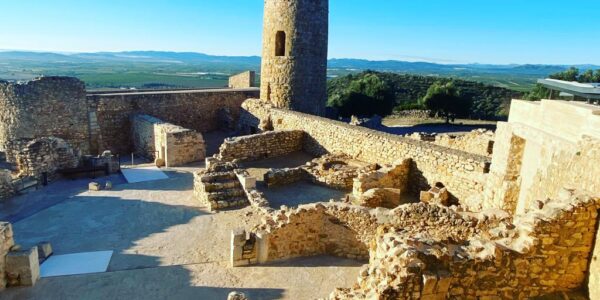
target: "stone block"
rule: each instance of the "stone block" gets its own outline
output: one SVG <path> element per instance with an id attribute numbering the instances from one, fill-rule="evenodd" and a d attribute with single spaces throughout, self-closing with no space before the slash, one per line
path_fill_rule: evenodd
<path id="1" fill-rule="evenodd" d="M 37 246 L 25 251 L 21 251 L 9 252 L 6 258 L 6 269 L 8 280 L 8 286 L 33 286 L 40 277 L 38 250 Z"/>
<path id="2" fill-rule="evenodd" d="M 255 189 L 256 187 L 256 183 L 257 181 L 255 177 L 248 176 L 250 175 L 236 173 L 236 175 L 240 183 L 245 190 Z"/>
<path id="3" fill-rule="evenodd" d="M 101 187 L 99 183 L 95 182 L 90 182 L 89 185 L 89 190 L 92 191 L 100 191 L 101 189 Z"/>
<path id="4" fill-rule="evenodd" d="M 51 244 L 48 242 L 42 242 L 37 245 L 38 254 L 39 262 L 41 263 L 46 260 L 49 256 L 53 254 L 53 250 Z"/>
<path id="5" fill-rule="evenodd" d="M 248 300 L 248 299 L 245 294 L 240 292 L 234 291 L 230 293 L 229 294 L 227 300 Z"/>

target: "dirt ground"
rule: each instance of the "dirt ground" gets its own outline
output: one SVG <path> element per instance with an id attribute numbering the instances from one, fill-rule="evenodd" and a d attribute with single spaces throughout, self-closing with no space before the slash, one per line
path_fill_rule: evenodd
<path id="1" fill-rule="evenodd" d="M 12 288 L 0 293 L 0 299 L 225 299 L 229 292 L 235 290 L 245 292 L 253 299 L 313 299 L 327 296 L 335 287 L 349 287 L 355 282 L 360 266 L 365 263 L 331 257 L 313 257 L 254 267 L 232 268 L 228 267 L 230 235 L 232 229 L 243 227 L 249 229 L 260 221 L 261 216 L 250 208 L 212 213 L 192 197 L 192 172 L 203 165 L 195 165 L 190 167 L 171 169 L 166 172 L 170 179 L 128 185 L 120 176 L 98 179 L 100 183 L 110 179 L 116 186 L 110 191 L 90 192 L 86 190 L 89 179 L 63 180 L 37 191 L 17 197 L 0 207 L 1 217 L 12 221 L 17 243 L 27 247 L 42 241 L 50 241 L 56 254 L 64 254 L 93 251 L 114 250 L 107 273 L 42 278 L 34 288 Z"/>

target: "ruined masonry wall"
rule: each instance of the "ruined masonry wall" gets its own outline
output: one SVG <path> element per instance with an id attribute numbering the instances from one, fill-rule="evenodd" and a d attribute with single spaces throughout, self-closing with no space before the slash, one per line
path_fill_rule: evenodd
<path id="1" fill-rule="evenodd" d="M 254 71 L 247 71 L 242 73 L 229 77 L 229 88 L 236 88 L 234 89 L 243 88 L 250 88 L 255 86 L 255 76 L 256 76 Z"/>
<path id="2" fill-rule="evenodd" d="M 11 224 L 6 222 L 0 222 L 0 290 L 2 290 L 6 287 L 7 283 L 6 272 L 6 256 L 13 245 L 14 245 L 13 232 Z"/>
<path id="3" fill-rule="evenodd" d="M 14 189 L 12 183 L 12 179 L 11 172 L 10 170 L 0 169 L 0 200 L 8 199 L 9 198 L 13 195 L 14 195 Z"/>
<path id="4" fill-rule="evenodd" d="M 47 173 L 49 180 L 55 179 L 56 171 L 63 169 L 75 168 L 79 165 L 81 158 L 78 152 L 73 149 L 65 140 L 54 137 L 46 137 L 30 141 L 21 151 L 17 153 L 17 164 L 20 175 L 31 176 L 41 179 L 43 173 Z"/>
<path id="5" fill-rule="evenodd" d="M 493 151 L 494 139 L 494 133 L 490 131 L 478 129 L 463 135 L 453 136 L 446 134 L 437 135 L 434 142 L 435 144 L 446 147 L 466 152 L 491 157 Z"/>
<path id="6" fill-rule="evenodd" d="M 137 154 L 154 159 L 159 158 L 163 159 L 167 167 L 181 166 L 187 163 L 199 161 L 205 158 L 206 154 L 205 146 L 203 138 L 200 133 L 179 126 L 164 122 L 151 116 L 145 115 L 135 115 L 132 120 L 134 147 Z"/>
<path id="7" fill-rule="evenodd" d="M 87 115 L 86 95 L 84 83 L 77 79 L 65 77 L 44 77 L 24 83 L 11 83 L 0 81 L 0 132 L 0 151 L 6 150 L 8 162 L 15 162 L 15 156 L 20 146 L 33 139 L 52 136 L 63 139 L 77 151 L 83 154 L 89 153 L 89 125 Z"/>
<path id="8" fill-rule="evenodd" d="M 593 251 L 592 256 L 589 272 L 588 287 L 589 294 L 591 300 L 600 300 L 600 230 L 596 232 L 595 247 Z"/>
<path id="9" fill-rule="evenodd" d="M 528 299 L 553 293 L 567 291 L 582 287 L 586 282 L 590 260 L 597 228 L 599 199 L 568 191 L 555 200 L 548 200 L 538 210 L 516 216 L 513 223 L 501 222 L 496 226 L 460 238 L 454 237 L 450 239 L 435 235 L 431 228 L 422 228 L 418 234 L 408 232 L 400 226 L 379 229 L 371 250 L 371 264 L 361 272 L 356 288 L 338 290 L 332 294 L 331 299 L 377 298 L 382 295 L 393 295 L 405 299 L 420 299 L 425 296 L 435 299 L 479 299 L 483 298 L 516 299 Z M 437 228 L 444 230 L 451 227 L 444 226 Z M 590 292 L 595 286 L 590 281 Z"/>
<path id="10" fill-rule="evenodd" d="M 414 194 L 427 189 L 437 182 L 442 182 L 454 196 L 460 199 L 464 199 L 474 194 L 482 194 L 490 161 L 489 158 L 443 147 L 427 143 L 350 125 L 340 122 L 296 112 L 273 108 L 261 100 L 247 100 L 243 105 L 244 112 L 241 118 L 242 126 L 248 126 L 258 128 L 260 121 L 270 118 L 275 130 L 302 130 L 308 134 L 303 149 L 316 156 L 328 153 L 344 153 L 358 160 L 370 163 L 391 164 L 400 159 L 412 158 L 413 162 L 409 179 L 409 187 Z"/>
<path id="11" fill-rule="evenodd" d="M 255 88 L 250 89 L 230 90 L 176 91 L 88 95 L 87 100 L 90 112 L 90 118 L 93 124 L 90 136 L 92 152 L 100 152 L 104 150 L 110 150 L 114 153 L 127 154 L 133 150 L 133 145 L 130 136 L 131 128 L 130 116 L 134 114 L 148 114 L 167 122 L 175 124 L 202 133 L 217 130 L 227 125 L 221 123 L 218 112 L 224 109 L 228 109 L 235 121 L 240 116 L 240 104 L 246 99 L 258 96 L 259 90 Z"/>
<path id="12" fill-rule="evenodd" d="M 293 152 L 302 150 L 305 133 L 297 130 L 285 130 L 283 131 L 274 131 L 257 134 L 226 139 L 220 148 L 219 159 L 226 161 L 231 161 L 235 159 L 243 161 L 255 160 L 273 157 L 282 156 Z"/>

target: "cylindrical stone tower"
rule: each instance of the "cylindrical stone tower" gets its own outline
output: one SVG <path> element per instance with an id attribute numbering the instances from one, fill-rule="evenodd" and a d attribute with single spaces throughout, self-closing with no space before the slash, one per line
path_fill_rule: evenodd
<path id="1" fill-rule="evenodd" d="M 276 107 L 289 109 L 315 115 L 324 115 L 327 96 L 326 87 L 327 77 L 328 27 L 329 5 L 327 0 L 265 0 L 264 17 L 262 65 L 261 70 L 261 99 L 271 101 Z"/>

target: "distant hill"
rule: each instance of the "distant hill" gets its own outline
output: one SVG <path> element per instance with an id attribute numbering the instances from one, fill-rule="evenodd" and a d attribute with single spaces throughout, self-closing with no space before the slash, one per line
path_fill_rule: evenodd
<path id="1" fill-rule="evenodd" d="M 0 79 L 25 79 L 40 75 L 64 75 L 81 77 L 93 87 L 128 85 L 137 86 L 139 82 L 117 78 L 113 81 L 107 77 L 110 72 L 121 74 L 154 74 L 158 73 L 162 76 L 180 76 L 180 73 L 215 73 L 226 75 L 245 70 L 259 70 L 261 57 L 257 56 L 217 56 L 200 53 L 188 52 L 144 51 L 81 53 L 66 53 L 11 51 L 0 51 Z M 430 76 L 451 77 L 480 82 L 521 91 L 529 90 L 537 79 L 565 70 L 571 66 L 557 65 L 504 65 L 482 64 L 441 64 L 425 62 L 411 62 L 390 60 L 384 61 L 374 61 L 359 59 L 330 59 L 328 65 L 329 69 L 328 76 L 332 78 L 368 70 Z M 599 69 L 600 66 L 585 65 L 576 67 L 588 69 Z M 102 80 L 96 82 L 93 74 L 103 74 Z M 195 84 L 191 82 L 180 85 Z"/>

